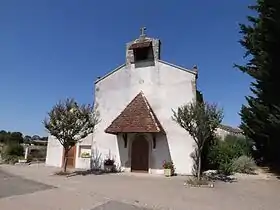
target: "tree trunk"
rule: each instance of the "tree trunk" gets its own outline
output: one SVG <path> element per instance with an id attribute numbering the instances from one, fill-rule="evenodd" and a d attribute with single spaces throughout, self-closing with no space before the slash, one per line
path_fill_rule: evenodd
<path id="1" fill-rule="evenodd" d="M 200 180 L 201 178 L 201 152 L 198 152 L 198 166 L 197 175 L 197 179 Z"/>
<path id="2" fill-rule="evenodd" d="M 64 161 L 63 168 L 63 172 L 66 173 L 68 160 L 68 150 L 64 150 Z"/>

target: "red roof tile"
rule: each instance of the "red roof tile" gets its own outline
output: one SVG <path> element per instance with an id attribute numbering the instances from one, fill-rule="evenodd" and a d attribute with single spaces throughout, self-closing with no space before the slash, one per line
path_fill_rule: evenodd
<path id="1" fill-rule="evenodd" d="M 142 92 L 140 92 L 126 107 L 120 114 L 111 124 L 104 132 L 113 134 L 122 133 L 153 133 L 164 132 L 164 131 L 158 120 L 156 116 L 152 110 L 147 100 Z"/>
<path id="2" fill-rule="evenodd" d="M 149 47 L 153 44 L 152 43 L 151 41 L 146 41 L 142 42 L 134 43 L 129 47 L 130 51 L 132 49 L 142 48 Z"/>

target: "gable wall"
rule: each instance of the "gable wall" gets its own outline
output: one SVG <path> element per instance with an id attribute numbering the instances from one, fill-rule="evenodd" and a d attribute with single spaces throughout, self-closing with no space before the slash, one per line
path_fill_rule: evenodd
<path id="1" fill-rule="evenodd" d="M 95 89 L 95 100 L 100 116 L 101 121 L 97 126 L 94 135 L 95 146 L 104 157 L 110 155 L 120 163 L 119 151 L 126 152 L 123 148 L 119 148 L 120 144 L 115 135 L 107 134 L 103 132 L 137 94 L 142 91 L 147 99 L 163 127 L 166 132 L 167 142 L 170 151 L 170 155 L 175 164 L 178 173 L 187 174 L 191 174 L 192 161 L 188 155 L 193 151 L 193 139 L 171 119 L 172 114 L 172 110 L 195 99 L 195 85 L 196 75 L 176 68 L 161 62 L 156 61 L 154 66 L 147 66 L 143 63 L 142 67 L 136 69 L 134 64 L 125 66 L 97 83 Z M 159 154 L 167 151 L 162 151 L 156 150 L 155 152 Z M 157 145 L 158 148 L 163 148 L 163 145 Z M 159 143 L 165 142 L 158 140 Z"/>

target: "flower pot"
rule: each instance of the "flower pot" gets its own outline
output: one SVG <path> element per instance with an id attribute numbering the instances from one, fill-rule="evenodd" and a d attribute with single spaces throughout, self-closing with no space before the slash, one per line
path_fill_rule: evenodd
<path id="1" fill-rule="evenodd" d="M 164 174 L 167 178 L 168 177 L 172 176 L 172 170 L 170 169 L 164 169 Z"/>
<path id="2" fill-rule="evenodd" d="M 25 159 L 20 159 L 19 158 L 18 163 L 27 163 L 27 160 Z"/>
<path id="3" fill-rule="evenodd" d="M 104 168 L 105 172 L 112 172 L 113 170 L 114 165 L 104 165 Z"/>

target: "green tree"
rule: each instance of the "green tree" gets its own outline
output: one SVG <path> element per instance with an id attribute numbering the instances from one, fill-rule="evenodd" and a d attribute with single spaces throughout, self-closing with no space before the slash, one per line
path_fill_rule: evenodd
<path id="1" fill-rule="evenodd" d="M 23 142 L 26 144 L 31 144 L 31 136 L 27 135 L 25 137 L 24 135 Z"/>
<path id="2" fill-rule="evenodd" d="M 22 143 L 23 141 L 23 136 L 21 132 L 10 132 L 2 130 L 0 132 L 0 142 L 7 144 L 12 143 Z"/>
<path id="3" fill-rule="evenodd" d="M 256 149 L 256 157 L 266 163 L 280 163 L 279 147 L 280 145 L 280 97 L 278 91 L 280 88 L 279 72 L 280 66 L 280 37 L 280 4 L 278 0 L 257 0 L 256 5 L 248 7 L 255 12 L 256 16 L 248 16 L 249 24 L 240 24 L 241 33 L 243 37 L 240 41 L 241 44 L 246 50 L 245 56 L 247 64 L 243 65 L 236 65 L 241 71 L 253 78 L 250 88 L 252 95 L 246 97 L 247 104 L 242 106 L 240 114 L 242 122 L 240 127 L 246 136 L 254 141 Z"/>
<path id="4" fill-rule="evenodd" d="M 0 141 L 1 143 L 5 143 L 7 140 L 7 132 L 5 130 L 1 130 L 0 133 Z"/>
<path id="5" fill-rule="evenodd" d="M 173 119 L 192 136 L 196 144 L 195 156 L 194 157 L 195 164 L 198 168 L 195 168 L 196 175 L 198 180 L 200 180 L 201 172 L 201 165 L 202 161 L 201 161 L 203 149 L 206 142 L 210 140 L 218 126 L 221 122 L 223 117 L 222 111 L 217 106 L 213 104 L 209 104 L 205 102 L 201 103 L 202 102 L 195 102 L 179 107 L 176 112 L 173 110 Z"/>
<path id="6" fill-rule="evenodd" d="M 95 126 L 98 122 L 98 117 L 92 106 L 88 105 L 83 105 L 85 104 L 80 105 L 73 99 L 66 99 L 65 101 L 61 101 L 56 104 L 51 110 L 48 114 L 48 118 L 44 120 L 44 125 L 51 135 L 53 136 L 60 142 L 64 149 L 64 157 L 63 172 L 66 172 L 67 167 L 68 153 L 71 148 L 78 142 L 94 131 Z"/>
<path id="7" fill-rule="evenodd" d="M 23 134 L 20 132 L 12 132 L 9 137 L 9 142 L 12 143 L 23 143 Z"/>

